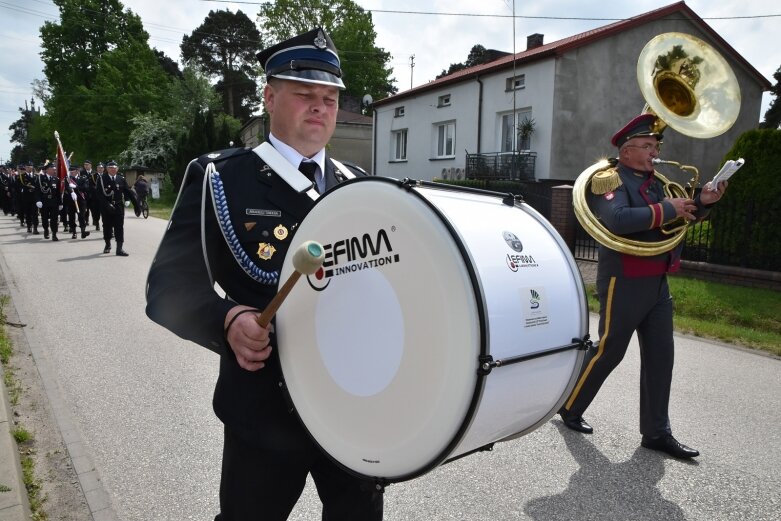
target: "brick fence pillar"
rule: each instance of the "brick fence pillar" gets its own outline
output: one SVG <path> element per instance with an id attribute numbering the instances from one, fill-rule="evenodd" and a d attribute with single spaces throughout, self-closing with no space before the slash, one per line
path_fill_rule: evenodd
<path id="1" fill-rule="evenodd" d="M 550 221 L 553 226 L 562 237 L 571 251 L 574 251 L 575 243 L 576 219 L 574 212 L 573 201 L 573 187 L 569 185 L 560 185 L 551 188 L 551 210 Z"/>

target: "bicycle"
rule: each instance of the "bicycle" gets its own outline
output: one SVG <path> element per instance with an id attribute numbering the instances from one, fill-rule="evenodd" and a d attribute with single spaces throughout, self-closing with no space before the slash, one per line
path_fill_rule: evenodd
<path id="1" fill-rule="evenodd" d="M 149 215 L 149 208 L 147 200 L 147 197 L 143 197 L 140 202 L 141 214 L 142 214 L 144 219 L 147 219 Z"/>

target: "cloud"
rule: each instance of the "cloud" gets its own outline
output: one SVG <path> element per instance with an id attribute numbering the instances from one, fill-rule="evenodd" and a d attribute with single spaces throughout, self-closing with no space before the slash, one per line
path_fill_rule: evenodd
<path id="1" fill-rule="evenodd" d="M 513 24 L 515 28 L 515 51 L 525 50 L 527 35 L 542 32 L 547 43 L 608 24 L 611 20 L 631 17 L 669 5 L 672 1 L 637 0 L 630 3 L 613 0 L 562 0 L 532 3 L 516 1 L 516 22 L 512 24 L 512 0 L 437 0 L 426 2 L 415 0 L 357 0 L 358 5 L 372 11 L 378 45 L 392 54 L 393 75 L 400 91 L 431 81 L 452 63 L 464 62 L 474 44 L 509 52 L 513 52 Z M 0 34 L 0 159 L 8 159 L 11 150 L 9 125 L 20 117 L 18 110 L 31 95 L 30 85 L 33 79 L 43 79 L 42 64 L 38 55 L 38 29 L 47 19 L 55 20 L 59 12 L 56 7 L 41 0 L 31 3 L 27 0 L 9 0 L 0 4 L 0 13 L 5 22 Z M 780 54 L 769 49 L 781 30 L 781 16 L 764 16 L 781 14 L 781 10 L 765 0 L 743 0 L 739 2 L 713 2 L 709 0 L 688 0 L 686 4 L 701 17 L 756 69 L 774 84 L 773 74 L 781 64 Z M 255 21 L 259 7 L 249 4 L 179 0 L 125 0 L 124 5 L 140 15 L 150 38 L 150 44 L 178 62 L 181 39 L 202 23 L 210 10 L 240 9 Z M 413 14 L 420 11 L 490 15 L 494 16 L 456 16 Z M 766 93 L 760 119 L 769 105 L 771 97 Z M 748 17 L 719 20 L 726 17 Z M 414 54 L 414 69 L 410 66 Z"/>

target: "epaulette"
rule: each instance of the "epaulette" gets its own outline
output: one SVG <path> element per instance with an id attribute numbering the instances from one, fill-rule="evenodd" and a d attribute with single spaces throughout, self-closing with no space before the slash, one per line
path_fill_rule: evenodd
<path id="1" fill-rule="evenodd" d="M 341 161 L 341 165 L 342 164 L 351 170 L 354 175 L 359 176 L 367 176 L 369 175 L 367 171 L 358 165 L 354 163 L 347 161 Z"/>
<path id="2" fill-rule="evenodd" d="M 251 148 L 234 148 L 219 150 L 203 155 L 198 158 L 198 162 L 205 167 L 207 165 L 212 162 L 219 161 L 223 161 L 229 158 L 245 154 L 251 152 Z"/>
<path id="3" fill-rule="evenodd" d="M 607 168 L 609 169 L 601 170 L 593 175 L 591 181 L 591 190 L 594 195 L 602 195 L 615 190 L 622 185 L 622 182 L 618 172 L 617 168 Z"/>

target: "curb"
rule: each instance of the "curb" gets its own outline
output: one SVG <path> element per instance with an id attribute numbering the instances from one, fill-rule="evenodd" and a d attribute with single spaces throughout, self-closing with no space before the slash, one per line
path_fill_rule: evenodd
<path id="1" fill-rule="evenodd" d="M 26 490 L 22 478 L 22 472 L 17 445 L 11 434 L 13 423 L 10 418 L 10 408 L 5 385 L 0 384 L 1 389 L 0 406 L 0 487 L 0 518 L 4 521 L 28 521 L 31 516 Z M 6 487 L 11 489 L 6 491 Z"/>

